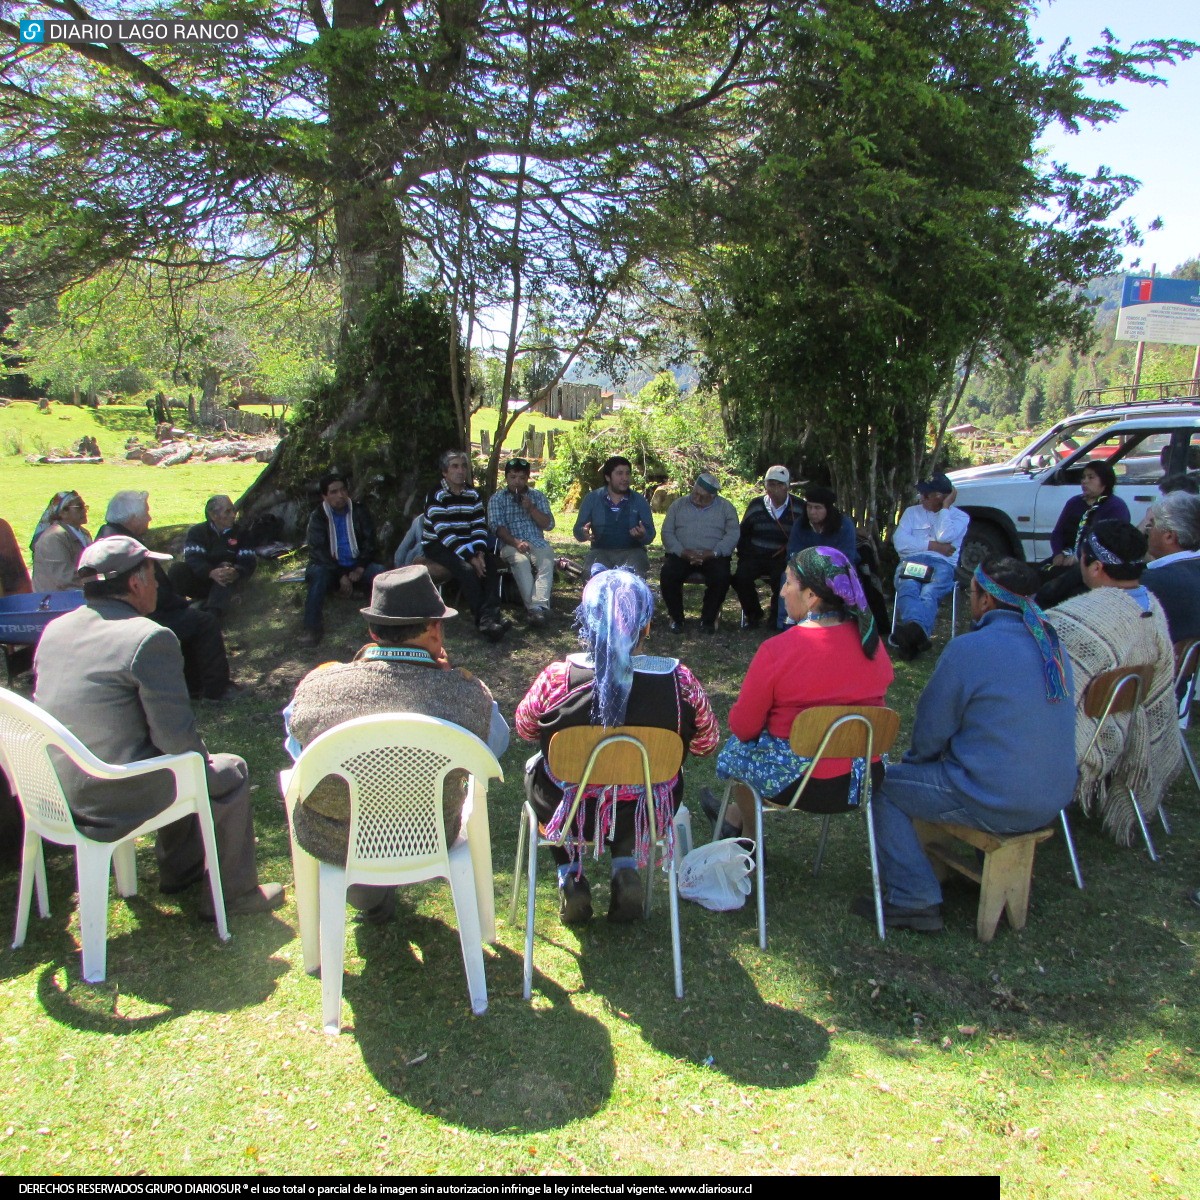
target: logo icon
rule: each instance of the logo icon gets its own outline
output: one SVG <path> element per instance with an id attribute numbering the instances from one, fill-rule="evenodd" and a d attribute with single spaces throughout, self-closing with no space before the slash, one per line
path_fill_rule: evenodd
<path id="1" fill-rule="evenodd" d="M 45 39 L 45 28 L 43 20 L 23 19 L 19 23 L 19 38 L 21 43 L 30 43 L 43 44 Z"/>

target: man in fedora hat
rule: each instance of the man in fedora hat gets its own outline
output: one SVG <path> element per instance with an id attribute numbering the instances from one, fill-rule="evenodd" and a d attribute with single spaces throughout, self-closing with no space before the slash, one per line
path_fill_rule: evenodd
<path id="1" fill-rule="evenodd" d="M 209 754 L 197 731 L 188 694 L 179 639 L 173 631 L 149 619 L 158 602 L 157 564 L 171 556 L 152 552 L 131 536 L 102 537 L 84 550 L 77 567 L 86 605 L 49 622 L 36 653 L 36 703 L 66 726 L 101 760 L 119 765 L 162 755 L 198 751 L 204 758 L 222 882 L 228 914 L 240 915 L 276 909 L 285 899 L 280 884 L 258 885 L 247 763 L 233 754 Z M 160 771 L 129 782 L 93 779 L 66 763 L 59 768 L 69 806 L 80 831 L 96 841 L 115 841 L 166 808 L 175 799 L 171 774 Z M 202 880 L 205 869 L 203 845 L 195 815 L 159 829 L 156 846 L 162 893 L 178 894 Z M 200 902 L 200 916 L 212 920 L 211 899 L 206 891 Z"/>
<path id="2" fill-rule="evenodd" d="M 284 714 L 288 749 L 293 756 L 326 730 L 358 717 L 383 713 L 422 714 L 455 723 L 484 740 L 498 757 L 508 748 L 509 730 L 487 687 L 466 670 L 452 668 L 443 641 L 443 622 L 456 616 L 458 611 L 445 605 L 425 565 L 413 565 L 381 573 L 373 581 L 371 606 L 362 609 L 371 640 L 349 663 L 327 663 L 310 672 L 300 682 Z M 343 780 L 331 777 L 323 780 L 295 810 L 293 833 L 300 845 L 317 859 L 341 867 L 347 858 L 350 810 L 348 790 Z M 394 888 L 350 887 L 347 898 L 370 921 L 386 920 L 395 908 Z M 466 791 L 466 772 L 453 770 L 446 777 L 443 795 L 443 813 L 448 844 L 457 838 Z"/>

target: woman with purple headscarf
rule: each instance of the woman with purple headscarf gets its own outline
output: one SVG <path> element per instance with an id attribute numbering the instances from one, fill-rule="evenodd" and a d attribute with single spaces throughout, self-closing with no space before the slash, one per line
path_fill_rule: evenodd
<path id="1" fill-rule="evenodd" d="M 805 709 L 829 705 L 883 705 L 894 673 L 854 567 L 842 552 L 828 545 L 804 549 L 790 558 L 780 596 L 795 624 L 763 644 L 753 659 L 728 720 L 732 735 L 718 755 L 718 777 L 752 782 L 766 802 L 786 804 L 809 761 L 793 754 L 788 740 L 794 718 Z M 826 758 L 817 767 L 797 807 L 819 813 L 842 811 L 855 802 L 864 769 L 860 763 L 856 779 L 852 760 Z M 744 822 L 754 823 L 754 799 L 747 788 L 737 786 L 720 836 L 738 836 Z M 710 791 L 701 797 L 706 812 L 715 820 L 719 806 Z M 882 781 L 882 763 L 872 763 L 873 784 Z"/>
<path id="2" fill-rule="evenodd" d="M 643 654 L 654 609 L 653 595 L 643 579 L 627 569 L 613 569 L 594 575 L 586 585 L 575 617 L 584 650 L 545 667 L 516 710 L 515 727 L 520 736 L 542 746 L 526 763 L 526 794 L 549 838 L 561 835 L 575 792 L 551 775 L 544 760 L 552 735 L 562 728 L 584 725 L 602 726 L 643 725 L 678 731 L 688 753 L 707 755 L 716 748 L 720 729 L 702 686 L 678 659 Z M 558 865 L 561 919 L 568 924 L 581 924 L 592 918 L 591 888 L 583 873 L 581 851 L 571 837 L 595 837 L 598 850 L 611 831 L 612 877 L 609 920 L 630 922 L 642 916 L 643 892 L 637 865 L 645 865 L 650 851 L 644 787 L 588 788 L 569 838 L 553 852 Z M 657 828 L 671 831 L 673 814 L 683 797 L 682 773 L 653 796 Z"/>

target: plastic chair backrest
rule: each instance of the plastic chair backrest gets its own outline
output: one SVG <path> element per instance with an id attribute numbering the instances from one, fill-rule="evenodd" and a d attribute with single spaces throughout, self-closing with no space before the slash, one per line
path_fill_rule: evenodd
<path id="1" fill-rule="evenodd" d="M 60 750 L 85 772 L 90 765 L 102 765 L 75 736 L 53 717 L 25 698 L 5 689 L 0 689 L 0 756 L 5 762 L 28 819 L 37 827 L 51 834 L 60 841 L 73 842 L 78 835 L 60 781 L 48 753 L 51 748 Z"/>
<path id="2" fill-rule="evenodd" d="M 1141 703 L 1143 696 L 1153 684 L 1154 667 L 1145 663 L 1117 668 L 1097 674 L 1088 685 L 1084 697 L 1084 715 L 1102 721 L 1108 716 L 1131 712 Z"/>
<path id="3" fill-rule="evenodd" d="M 872 756 L 887 752 L 893 745 L 899 730 L 900 716 L 895 710 L 878 706 L 822 706 L 804 710 L 794 719 L 789 739 L 793 753 L 806 758 L 816 758 L 819 752 L 823 756 L 852 759 L 866 755 L 868 730 L 871 734 Z"/>
<path id="4" fill-rule="evenodd" d="M 349 789 L 351 810 L 347 870 L 361 864 L 377 870 L 401 869 L 448 857 L 442 811 L 443 783 L 447 774 L 457 769 L 485 779 L 503 774 L 492 752 L 474 734 L 449 722 L 418 714 L 377 714 L 355 719 L 329 729 L 305 748 L 295 766 L 289 787 L 302 802 L 326 776 L 341 777 Z"/>
<path id="5" fill-rule="evenodd" d="M 678 774 L 683 758 L 683 742 L 676 731 L 654 727 L 624 726 L 608 728 L 589 726 L 576 726 L 558 731 L 551 739 L 548 756 L 548 768 L 557 779 L 570 783 L 586 782 L 590 786 L 643 785 L 645 774 L 642 752 L 637 743 L 646 750 L 651 784 L 667 782 Z"/>

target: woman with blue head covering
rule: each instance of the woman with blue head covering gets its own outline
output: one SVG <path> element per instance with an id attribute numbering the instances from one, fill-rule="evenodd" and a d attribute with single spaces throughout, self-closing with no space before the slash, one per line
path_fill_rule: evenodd
<path id="1" fill-rule="evenodd" d="M 643 654 L 654 611 L 654 597 L 645 581 L 629 570 L 617 569 L 595 574 L 586 585 L 575 617 L 583 650 L 543 669 L 516 710 L 515 726 L 519 735 L 542 746 L 526 765 L 526 794 L 549 838 L 560 836 L 574 798 L 573 790 L 550 775 L 545 759 L 551 737 L 560 729 L 582 725 L 604 726 L 641 725 L 675 730 L 693 755 L 706 755 L 715 749 L 720 731 L 703 687 L 678 659 Z M 646 864 L 650 851 L 644 787 L 588 788 L 567 841 L 553 852 L 559 867 L 560 917 L 567 924 L 585 923 L 592 915 L 590 884 L 583 873 L 581 850 L 575 839 L 595 839 L 598 851 L 611 833 L 612 879 L 609 920 L 630 922 L 642 915 L 643 889 L 637 866 Z M 682 772 L 654 795 L 656 827 L 669 831 L 683 792 Z"/>
<path id="2" fill-rule="evenodd" d="M 853 563 L 839 549 L 823 544 L 791 555 L 780 596 L 789 616 L 796 624 L 762 644 L 752 661 L 729 718 L 731 735 L 718 757 L 718 777 L 751 782 L 765 801 L 787 804 L 809 761 L 793 754 L 788 737 L 795 717 L 806 709 L 829 705 L 882 706 L 894 673 Z M 841 811 L 856 803 L 866 765 L 859 760 L 829 758 L 821 760 L 796 807 L 818 813 Z M 754 799 L 748 788 L 736 786 L 721 836 L 737 836 L 745 822 L 754 823 Z M 701 798 L 706 812 L 715 820 L 720 806 L 708 791 Z M 882 763 L 873 763 L 873 783 L 882 781 Z"/>

